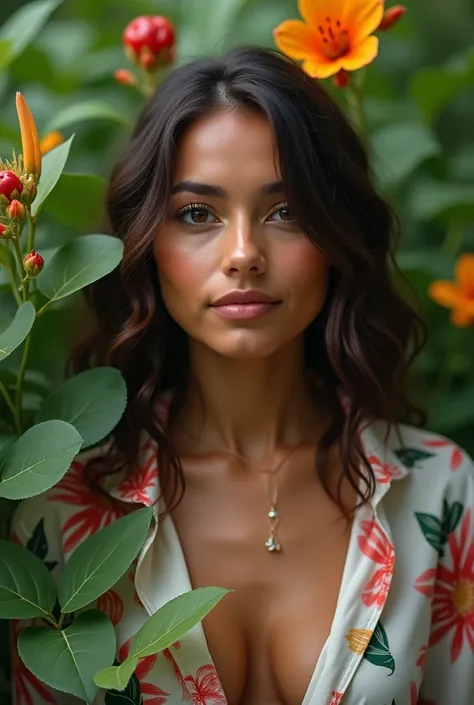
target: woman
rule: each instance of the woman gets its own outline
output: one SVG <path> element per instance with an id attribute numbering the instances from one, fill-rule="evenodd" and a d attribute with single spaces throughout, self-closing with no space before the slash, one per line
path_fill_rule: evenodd
<path id="1" fill-rule="evenodd" d="M 162 655 L 144 660 L 137 669 L 144 704 L 195 702 L 208 705 L 415 705 L 471 705 L 474 701 L 474 584 L 473 465 L 450 441 L 415 428 L 422 418 L 405 396 L 406 372 L 423 341 L 423 324 L 391 284 L 393 213 L 372 187 L 366 153 L 356 134 L 327 94 L 297 66 L 271 51 L 244 47 L 218 59 L 203 59 L 173 71 L 145 106 L 133 134 L 111 175 L 107 206 L 112 229 L 126 244 L 122 267 L 87 291 L 98 325 L 74 355 L 71 368 L 77 372 L 96 364 L 113 364 L 123 372 L 130 392 L 127 411 L 109 443 L 79 456 L 65 479 L 45 496 L 24 502 L 16 517 L 15 532 L 23 544 L 43 525 L 48 543 L 47 561 L 59 564 L 92 532 L 141 504 L 158 506 L 160 519 L 151 542 L 142 550 L 136 568 L 98 602 L 116 624 L 121 660 L 126 656 L 130 640 L 146 618 L 171 598 L 194 587 L 217 585 L 233 589 L 198 627 Z M 36 693 L 34 705 L 50 701 Z"/>

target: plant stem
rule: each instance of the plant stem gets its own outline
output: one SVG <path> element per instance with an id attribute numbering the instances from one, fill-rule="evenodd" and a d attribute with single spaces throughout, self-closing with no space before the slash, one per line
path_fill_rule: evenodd
<path id="1" fill-rule="evenodd" d="M 10 410 L 12 414 L 15 426 L 15 428 L 18 428 L 18 422 L 16 410 L 13 402 L 9 394 L 7 389 L 4 384 L 0 380 L 0 392 L 4 398 L 6 403 Z"/>
<path id="2" fill-rule="evenodd" d="M 352 122 L 362 139 L 365 135 L 365 120 L 362 95 L 363 83 L 362 77 L 357 77 L 345 88 L 348 108 Z"/>
<path id="3" fill-rule="evenodd" d="M 440 249 L 442 254 L 443 254 L 450 258 L 454 258 L 458 254 L 463 242 L 465 230 L 465 224 L 459 220 L 452 220 L 449 225 Z"/>
<path id="4" fill-rule="evenodd" d="M 17 431 L 19 435 L 22 433 L 22 416 L 21 411 L 22 389 L 31 341 L 31 330 L 26 339 L 23 351 L 22 358 L 16 384 L 16 393 L 15 406 Z"/>
<path id="5" fill-rule="evenodd" d="M 12 292 L 18 306 L 19 307 L 23 304 L 18 290 L 18 284 L 15 278 L 14 270 L 7 266 L 8 274 L 11 284 Z"/>
<path id="6" fill-rule="evenodd" d="M 23 294 L 23 302 L 26 302 L 28 295 L 28 290 L 23 280 L 26 274 L 23 265 L 23 258 L 21 250 L 19 243 L 18 238 L 12 238 L 14 250 L 16 257 L 20 275 Z"/>

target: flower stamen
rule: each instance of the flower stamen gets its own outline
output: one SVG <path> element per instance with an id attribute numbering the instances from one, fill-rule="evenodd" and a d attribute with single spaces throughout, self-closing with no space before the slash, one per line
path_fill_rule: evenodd
<path id="1" fill-rule="evenodd" d="M 336 20 L 335 25 L 337 29 L 333 29 L 333 22 L 330 17 L 326 17 L 326 21 L 328 25 L 327 29 L 321 25 L 318 26 L 318 30 L 322 37 L 322 50 L 324 54 L 328 59 L 333 60 L 337 59 L 345 55 L 349 50 L 349 41 L 347 29 L 341 29 L 341 22 Z"/>

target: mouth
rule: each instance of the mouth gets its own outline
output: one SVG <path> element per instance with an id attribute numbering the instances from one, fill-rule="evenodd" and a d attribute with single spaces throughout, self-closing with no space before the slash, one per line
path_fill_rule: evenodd
<path id="1" fill-rule="evenodd" d="M 274 310 L 281 304 L 281 301 L 263 292 L 255 290 L 235 290 L 216 300 L 210 305 L 215 313 L 222 317 L 237 320 L 247 320 L 260 317 Z"/>

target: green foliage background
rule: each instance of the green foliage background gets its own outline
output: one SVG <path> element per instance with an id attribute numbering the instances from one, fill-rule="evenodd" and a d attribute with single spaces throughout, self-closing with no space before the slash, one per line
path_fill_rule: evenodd
<path id="1" fill-rule="evenodd" d="M 450 436 L 474 455 L 474 327 L 456 330 L 449 322 L 449 312 L 436 306 L 427 296 L 427 286 L 435 279 L 452 277 L 454 264 L 461 251 L 474 251 L 474 10 L 473 0 L 452 0 L 436 3 L 431 0 L 407 0 L 408 13 L 394 29 L 381 35 L 380 54 L 368 71 L 365 93 L 366 125 L 378 184 L 400 215 L 403 233 L 398 260 L 416 291 L 430 328 L 430 341 L 410 381 L 413 397 L 429 411 L 429 428 Z M 273 46 L 272 29 L 282 20 L 298 16 L 296 0 L 65 0 L 42 30 L 0 77 L 0 155 L 9 159 L 12 147 L 20 151 L 14 91 L 21 90 L 36 118 L 41 134 L 61 126 L 66 139 L 76 133 L 65 173 L 46 205 L 37 229 L 36 248 L 47 259 L 59 245 L 81 233 L 100 232 L 103 193 L 109 170 L 144 100 L 133 90 L 116 84 L 111 76 L 114 69 L 128 66 L 120 42 L 124 26 L 138 14 L 164 14 L 176 24 L 178 36 L 178 62 L 203 54 L 215 53 L 245 42 Z M 72 297 L 54 308 L 38 325 L 32 343 L 30 378 L 35 380 L 24 401 L 24 408 L 38 409 L 44 394 L 40 391 L 61 380 L 67 350 L 73 338 L 81 305 L 79 297 Z M 0 333 L 16 311 L 5 275 L 0 270 Z M 3 631 L 0 638 L 0 703 L 8 702 L 7 658 Z M 97 101 L 110 105 L 99 118 L 88 119 L 72 106 L 94 100 L 96 116 L 99 111 Z M 1 0 L 0 26 L 26 2 Z M 327 82 L 329 90 L 344 102 L 344 94 Z M 17 355 L 8 358 L 9 365 L 19 364 Z M 5 507 L 0 507 L 0 519 L 8 514 Z M 62 113 L 70 106 L 74 116 Z M 0 403 L 0 434 L 3 410 Z"/>

